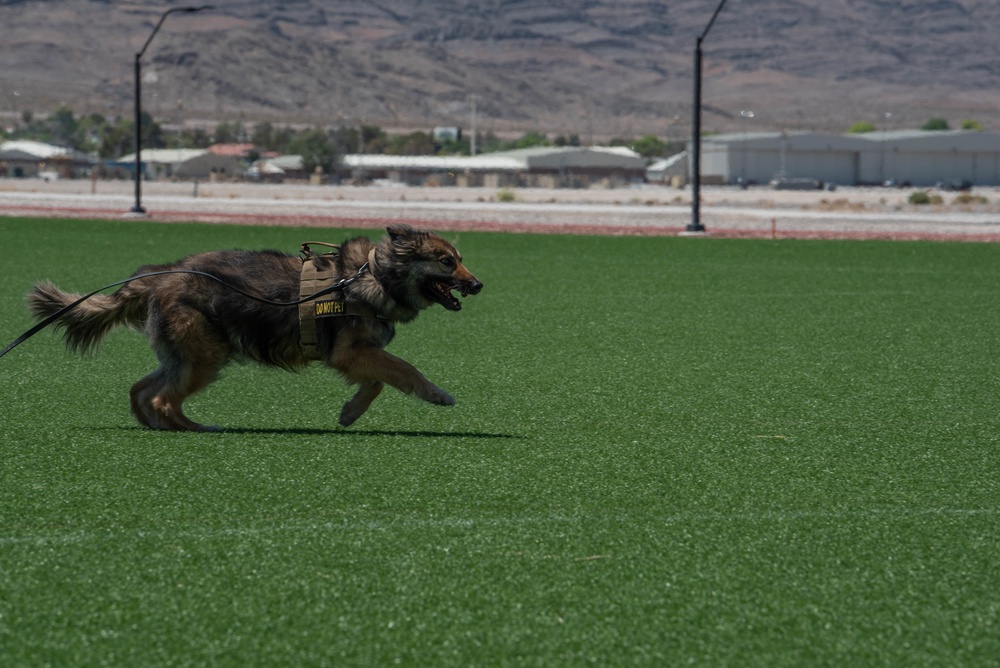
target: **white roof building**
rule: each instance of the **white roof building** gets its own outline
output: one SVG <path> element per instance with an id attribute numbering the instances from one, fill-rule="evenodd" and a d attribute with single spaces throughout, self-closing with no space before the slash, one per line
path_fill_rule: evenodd
<path id="1" fill-rule="evenodd" d="M 212 176 L 229 177 L 242 173 L 242 166 L 238 158 L 228 155 L 219 155 L 204 149 L 142 149 L 140 156 L 147 179 L 152 180 L 163 177 L 168 178 L 207 178 Z M 134 153 L 123 157 L 117 162 L 127 165 L 135 163 L 136 156 Z"/>
<path id="2" fill-rule="evenodd" d="M 27 140 L 13 140 L 0 143 L 0 176 L 15 177 L 33 177 L 44 176 L 48 178 L 53 176 L 70 177 L 81 175 L 91 168 L 97 159 L 75 150 L 42 142 Z"/>
<path id="3" fill-rule="evenodd" d="M 609 179 L 622 182 L 642 177 L 646 166 L 646 159 L 626 147 L 537 147 L 469 156 L 408 156 L 352 154 L 339 156 L 340 169 L 356 174 L 381 175 L 394 181 L 414 183 L 426 183 L 431 179 L 440 185 L 456 183 L 471 185 L 540 185 L 544 186 L 583 185 L 594 180 Z"/>
<path id="4" fill-rule="evenodd" d="M 672 156 L 658 160 L 649 165 L 646 170 L 646 179 L 651 182 L 664 182 L 669 181 L 674 177 L 680 177 L 686 180 L 688 167 L 688 156 L 687 151 L 683 151 Z"/>
<path id="5" fill-rule="evenodd" d="M 32 140 L 10 140 L 12 141 L 0 142 L 0 152 L 5 154 L 18 153 L 33 157 L 42 160 L 48 159 L 59 156 L 69 156 L 74 152 L 70 149 Z"/>

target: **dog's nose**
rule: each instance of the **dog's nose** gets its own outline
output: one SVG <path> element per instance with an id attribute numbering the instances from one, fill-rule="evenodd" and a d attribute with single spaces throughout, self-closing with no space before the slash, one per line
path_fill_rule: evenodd
<path id="1" fill-rule="evenodd" d="M 474 279 L 469 286 L 469 294 L 478 294 L 483 287 L 483 283 L 477 279 Z"/>

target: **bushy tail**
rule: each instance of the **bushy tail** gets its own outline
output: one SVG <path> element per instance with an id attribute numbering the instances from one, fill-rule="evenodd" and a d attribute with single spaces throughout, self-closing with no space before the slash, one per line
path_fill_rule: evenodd
<path id="1" fill-rule="evenodd" d="M 144 296 L 136 291 L 125 289 L 110 295 L 94 295 L 58 317 L 54 324 L 64 330 L 64 337 L 67 347 L 73 352 L 84 353 L 94 350 L 109 331 L 119 325 L 141 326 L 146 318 L 146 306 Z M 49 317 L 78 300 L 81 296 L 63 291 L 50 282 L 39 282 L 27 295 L 28 307 L 38 321 Z"/>

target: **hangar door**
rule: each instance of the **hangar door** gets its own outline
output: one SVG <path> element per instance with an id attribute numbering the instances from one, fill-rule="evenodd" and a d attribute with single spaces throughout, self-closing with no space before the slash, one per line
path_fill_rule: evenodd
<path id="1" fill-rule="evenodd" d="M 860 158 L 860 153 L 852 151 L 799 151 L 789 150 L 786 156 L 786 171 L 790 177 L 815 178 L 828 183 L 834 183 L 840 185 L 855 185 L 858 181 Z"/>

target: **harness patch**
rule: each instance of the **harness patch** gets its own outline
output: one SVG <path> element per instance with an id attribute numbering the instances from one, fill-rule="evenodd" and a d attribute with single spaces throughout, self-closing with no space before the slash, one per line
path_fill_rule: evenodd
<path id="1" fill-rule="evenodd" d="M 347 315 L 346 304 L 344 301 L 329 300 L 327 301 L 318 301 L 314 302 L 314 317 L 318 318 L 342 315 Z"/>

